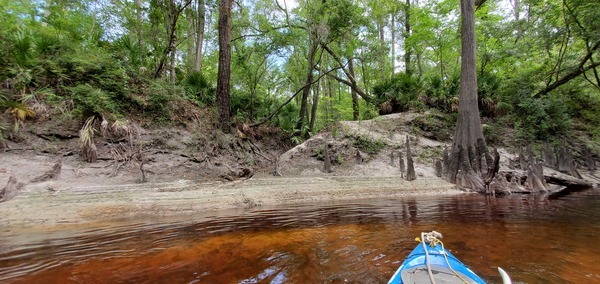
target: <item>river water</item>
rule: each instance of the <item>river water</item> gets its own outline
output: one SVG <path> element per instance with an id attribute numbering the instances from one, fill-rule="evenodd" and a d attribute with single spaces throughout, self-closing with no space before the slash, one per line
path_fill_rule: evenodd
<path id="1" fill-rule="evenodd" d="M 445 247 L 486 280 L 495 283 L 501 282 L 496 267 L 503 267 L 517 283 L 600 283 L 600 191 L 590 190 L 568 196 L 553 198 L 522 195 L 495 199 L 478 195 L 469 195 L 380 199 L 233 210 L 173 218 L 144 218 L 113 223 L 109 226 L 43 234 L 24 234 L 9 236 L 0 241 L 0 283 L 347 283 L 385 283 L 416 244 L 414 239 L 422 231 L 436 230 L 443 233 Z"/>

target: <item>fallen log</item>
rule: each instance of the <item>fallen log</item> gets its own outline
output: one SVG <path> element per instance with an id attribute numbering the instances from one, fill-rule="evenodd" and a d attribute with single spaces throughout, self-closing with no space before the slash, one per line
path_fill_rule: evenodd
<path id="1" fill-rule="evenodd" d="M 594 187 L 592 183 L 585 180 L 573 177 L 571 177 L 564 175 L 559 176 L 557 175 L 544 175 L 544 180 L 548 183 L 554 184 L 567 187 L 579 187 L 588 188 Z"/>

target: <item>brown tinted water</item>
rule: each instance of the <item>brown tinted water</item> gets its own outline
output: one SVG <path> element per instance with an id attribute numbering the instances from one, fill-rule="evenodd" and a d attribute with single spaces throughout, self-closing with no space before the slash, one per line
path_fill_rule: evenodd
<path id="1" fill-rule="evenodd" d="M 600 283 L 600 191 L 590 191 L 553 199 L 542 197 L 520 196 L 492 199 L 477 195 L 382 199 L 262 208 L 222 212 L 183 218 L 130 220 L 106 228 L 45 234 L 28 234 L 6 237 L 0 244 L 0 283 L 285 283 L 385 283 L 416 244 L 413 238 L 423 231 L 437 230 L 445 234 L 443 242 L 455 255 L 489 282 L 500 282 L 496 267 L 501 266 L 519 283 Z"/>

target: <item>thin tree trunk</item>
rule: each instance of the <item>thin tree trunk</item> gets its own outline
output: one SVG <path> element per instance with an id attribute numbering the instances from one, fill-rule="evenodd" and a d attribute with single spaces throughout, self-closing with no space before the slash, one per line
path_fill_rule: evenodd
<path id="1" fill-rule="evenodd" d="M 545 95 L 550 92 L 573 79 L 586 72 L 599 66 L 600 64 L 596 63 L 593 63 L 585 67 L 584 67 L 588 60 L 591 60 L 595 51 L 600 48 L 600 41 L 597 41 L 592 47 L 588 49 L 588 53 L 584 56 L 580 62 L 577 67 L 573 68 L 569 73 L 561 78 L 550 84 L 545 88 L 534 95 L 534 97 L 539 97 Z"/>
<path id="2" fill-rule="evenodd" d="M 312 132 L 314 129 L 315 124 L 317 115 L 319 99 L 320 84 L 320 80 L 315 83 L 317 84 L 315 88 L 313 88 L 313 101 L 311 110 L 311 114 L 309 126 L 309 130 Z M 319 77 L 323 76 L 322 75 L 322 72 L 321 70 Z"/>
<path id="3" fill-rule="evenodd" d="M 311 87 L 311 83 L 313 79 L 313 74 L 315 57 L 317 52 L 317 43 L 311 43 L 308 59 L 308 67 L 305 88 L 304 88 L 301 100 L 301 105 L 297 124 L 296 125 L 296 130 L 303 134 L 303 129 L 306 123 L 306 116 L 308 112 L 308 99 L 310 92 Z M 311 39 L 308 40 L 312 41 Z"/>
<path id="4" fill-rule="evenodd" d="M 284 102 L 280 105 L 273 111 L 267 117 L 256 123 L 251 124 L 250 127 L 256 127 L 261 125 L 265 123 L 271 119 L 286 105 L 296 98 L 296 96 L 302 92 L 304 90 L 305 86 L 303 86 L 300 88 L 291 96 Z M 309 83 L 313 84 L 320 81 L 323 77 L 336 70 L 340 68 L 339 67 L 337 68 L 321 74 L 317 79 Z M 325 85 L 325 83 L 322 84 Z"/>
<path id="5" fill-rule="evenodd" d="M 218 68 L 217 91 L 217 101 L 219 113 L 219 121 L 221 130 L 226 133 L 230 133 L 231 129 L 230 120 L 231 113 L 230 106 L 230 76 L 231 54 L 231 16 L 232 0 L 220 0 L 219 9 L 218 31 L 219 37 L 219 61 Z"/>
<path id="6" fill-rule="evenodd" d="M 202 62 L 202 56 L 203 44 L 205 29 L 205 0 L 198 0 L 197 3 L 198 7 L 197 8 L 198 19 L 197 20 L 197 27 L 196 32 L 197 30 L 196 41 L 196 49 L 194 66 L 194 70 L 199 72 L 201 70 Z"/>
<path id="7" fill-rule="evenodd" d="M 168 37 L 168 41 L 167 46 L 164 50 L 158 65 L 155 71 L 154 78 L 159 78 L 163 71 L 166 61 L 168 57 L 169 53 L 175 50 L 176 34 L 176 30 L 177 24 L 179 17 L 184 10 L 191 2 L 191 0 L 187 0 L 182 6 L 179 6 L 173 2 L 169 2 L 168 11 L 167 31 Z"/>
<path id="8" fill-rule="evenodd" d="M 372 100 L 366 92 L 359 88 L 355 78 L 344 66 L 346 65 L 342 61 L 340 57 L 330 48 L 325 44 L 321 43 L 322 48 L 330 54 L 335 61 L 341 68 L 344 73 L 348 79 L 348 81 L 334 74 L 330 74 L 331 77 L 344 84 L 350 87 L 369 104 Z"/>
<path id="9" fill-rule="evenodd" d="M 136 11 L 137 29 L 137 36 L 139 48 L 141 48 L 143 44 L 142 29 L 142 9 L 141 5 L 140 0 L 135 0 L 134 2 Z"/>
<path id="10" fill-rule="evenodd" d="M 515 42 L 516 44 L 521 37 L 522 35 L 522 30 L 520 22 L 520 5 L 519 0 L 514 0 L 513 8 L 514 10 L 514 14 L 516 26 L 516 37 Z"/>
<path id="11" fill-rule="evenodd" d="M 359 105 L 358 96 L 355 90 L 351 88 L 352 102 L 353 116 L 353 120 L 358 120 L 360 115 Z M 349 71 L 352 76 L 355 77 L 354 66 L 354 61 L 351 57 L 351 59 L 349 59 Z"/>
<path id="12" fill-rule="evenodd" d="M 194 9 L 191 5 L 186 9 L 187 31 L 187 39 L 186 43 L 187 47 L 186 62 L 186 70 L 193 70 L 194 65 L 195 61 L 195 52 L 196 46 L 195 48 L 196 25 L 195 20 L 196 22 L 196 17 Z"/>
<path id="13" fill-rule="evenodd" d="M 383 53 L 385 54 L 381 54 L 379 62 L 380 66 L 381 78 L 385 80 L 386 76 L 386 64 L 387 60 L 386 59 L 388 55 L 387 52 Z M 386 51 L 386 47 L 384 32 L 384 28 L 383 23 L 377 23 L 377 26 L 380 44 L 384 51 Z"/>
<path id="14" fill-rule="evenodd" d="M 391 62 L 392 70 L 391 75 L 393 76 L 395 73 L 395 63 L 396 57 L 395 52 L 396 46 L 395 27 L 395 13 L 392 13 L 391 18 L 391 28 L 390 26 L 391 32 L 391 42 L 392 46 L 391 51 Z"/>
<path id="15" fill-rule="evenodd" d="M 176 45 L 177 47 L 175 40 L 173 43 L 173 47 L 171 51 L 170 58 L 169 78 L 169 82 L 173 84 L 176 82 L 176 69 L 175 71 L 176 63 L 176 51 L 177 53 Z"/>
<path id="16" fill-rule="evenodd" d="M 412 72 L 411 67 L 411 48 L 409 43 L 408 43 L 411 32 L 411 28 L 410 19 L 411 14 L 410 10 L 411 6 L 410 0 L 406 0 L 405 5 L 405 18 L 404 27 L 405 25 L 404 44 L 405 53 L 404 57 L 405 65 L 405 70 L 406 74 L 410 74 Z"/>

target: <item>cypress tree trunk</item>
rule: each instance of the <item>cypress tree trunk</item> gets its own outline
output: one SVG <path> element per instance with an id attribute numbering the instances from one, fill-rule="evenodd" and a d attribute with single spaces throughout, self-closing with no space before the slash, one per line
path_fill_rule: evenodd
<path id="1" fill-rule="evenodd" d="M 487 149 L 483 134 L 479 113 L 477 95 L 476 54 L 474 4 L 474 0 L 461 0 L 461 13 L 462 33 L 460 97 L 459 98 L 459 115 L 452 147 L 447 166 L 446 179 L 450 182 L 454 183 L 461 187 L 483 192 L 485 191 L 485 184 L 481 174 L 482 172 L 482 161 L 485 160 L 488 169 L 493 167 L 493 160 Z"/>
<path id="2" fill-rule="evenodd" d="M 230 118 L 231 114 L 230 107 L 230 74 L 231 52 L 230 40 L 231 38 L 231 14 L 232 0 L 221 0 L 219 6 L 219 19 L 218 23 L 219 43 L 219 60 L 218 69 L 217 92 L 217 101 L 219 113 L 219 121 L 221 130 L 226 133 L 230 133 Z"/>

